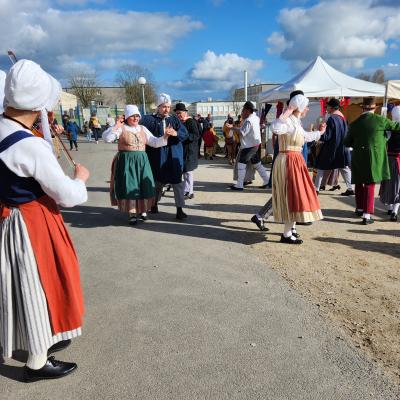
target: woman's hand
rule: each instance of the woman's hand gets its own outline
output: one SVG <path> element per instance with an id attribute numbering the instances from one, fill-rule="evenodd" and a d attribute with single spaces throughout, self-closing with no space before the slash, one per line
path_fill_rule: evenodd
<path id="1" fill-rule="evenodd" d="M 64 132 L 64 129 L 62 125 L 57 125 L 59 124 L 55 125 L 54 124 L 53 131 L 54 133 L 59 136 L 60 135 Z"/>
<path id="2" fill-rule="evenodd" d="M 90 175 L 89 170 L 85 167 L 82 165 L 78 163 L 77 165 L 76 163 L 75 170 L 74 179 L 81 179 L 85 184 Z"/>
<path id="3" fill-rule="evenodd" d="M 171 125 L 168 125 L 165 130 L 164 136 L 170 137 L 168 136 L 176 137 L 177 135 L 177 131 L 173 129 Z"/>
<path id="4" fill-rule="evenodd" d="M 322 122 L 319 126 L 319 131 L 321 134 L 325 133 L 327 125 L 326 122 Z"/>

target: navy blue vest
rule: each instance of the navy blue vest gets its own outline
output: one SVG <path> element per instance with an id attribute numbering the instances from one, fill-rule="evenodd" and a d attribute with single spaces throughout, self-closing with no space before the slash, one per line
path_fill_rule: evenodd
<path id="1" fill-rule="evenodd" d="M 0 162 L 0 201 L 8 205 L 16 205 L 30 202 L 44 195 L 45 195 L 39 183 L 32 177 L 27 178 L 18 176 L 7 167 L 1 159 Z M 25 138 L 32 137 L 32 135 L 24 131 L 16 131 L 0 142 L 0 153 L 6 150 L 14 144 Z"/>

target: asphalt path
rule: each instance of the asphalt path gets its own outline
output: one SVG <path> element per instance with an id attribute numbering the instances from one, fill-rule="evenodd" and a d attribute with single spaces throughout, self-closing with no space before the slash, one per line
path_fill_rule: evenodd
<path id="1" fill-rule="evenodd" d="M 243 223 L 242 213 L 251 215 L 265 197 L 261 190 L 250 190 L 240 199 L 226 189 L 232 173 L 223 161 L 203 162 L 196 172 L 196 194 L 186 208 L 189 218 L 184 222 L 176 221 L 172 193 L 167 193 L 160 205 L 160 213 L 135 227 L 128 226 L 126 216 L 109 206 L 108 181 L 111 160 L 116 150 L 116 145 L 81 143 L 79 151 L 73 153 L 77 160 L 88 166 L 92 174 L 88 184 L 89 202 L 74 208 L 62 210 L 79 255 L 85 296 L 86 315 L 83 333 L 67 350 L 57 354 L 58 359 L 78 362 L 78 370 L 70 376 L 60 380 L 28 384 L 20 382 L 25 354 L 19 353 L 0 367 L 0 399 L 182 399 L 292 399 L 323 400 L 398 399 L 399 391 L 362 353 L 343 338 L 340 331 L 323 320 L 316 307 L 309 304 L 274 271 L 254 256 L 250 245 L 265 240 L 261 233 Z M 237 210 L 237 222 L 227 211 Z M 290 247 L 282 245 L 282 251 L 292 251 Z"/>

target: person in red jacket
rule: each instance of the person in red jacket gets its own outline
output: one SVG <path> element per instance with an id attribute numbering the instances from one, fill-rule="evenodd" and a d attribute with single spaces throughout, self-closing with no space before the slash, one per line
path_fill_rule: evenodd
<path id="1" fill-rule="evenodd" d="M 218 137 L 215 132 L 213 128 L 213 124 L 211 122 L 210 125 L 203 135 L 203 138 L 205 146 L 205 159 L 209 159 L 212 160 L 213 158 L 214 148 L 214 144 L 218 141 Z"/>

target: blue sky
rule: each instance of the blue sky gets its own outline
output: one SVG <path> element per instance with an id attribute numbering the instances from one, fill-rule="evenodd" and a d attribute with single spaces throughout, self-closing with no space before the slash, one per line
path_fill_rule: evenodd
<path id="1" fill-rule="evenodd" d="M 221 0 L 155 1 L 91 0 L 0 0 L 0 35 L 3 48 L 0 54 L 11 48 L 22 58 L 34 59 L 63 82 L 75 71 L 84 69 L 95 71 L 103 85 L 114 85 L 117 69 L 124 64 L 137 64 L 152 70 L 159 90 L 170 93 L 174 98 L 190 101 L 208 98 L 224 99 L 233 86 L 242 86 L 242 69 L 249 70 L 249 83 L 287 81 L 319 54 L 335 67 L 352 75 L 383 68 L 389 78 L 400 78 L 399 52 L 400 38 L 400 1 L 396 0 L 259 0 L 235 1 Z M 0 56 L 0 69 L 9 68 L 8 57 Z"/>

